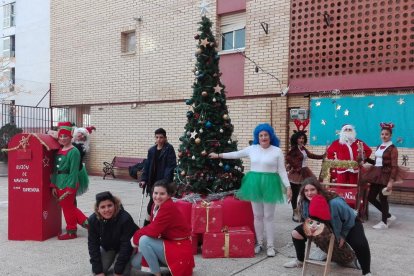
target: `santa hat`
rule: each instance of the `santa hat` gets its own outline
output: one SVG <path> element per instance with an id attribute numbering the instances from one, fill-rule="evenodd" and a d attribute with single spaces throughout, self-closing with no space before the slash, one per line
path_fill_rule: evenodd
<path id="1" fill-rule="evenodd" d="M 330 210 L 329 205 L 327 201 L 324 196 L 320 195 L 315 195 L 311 200 L 309 206 L 309 213 L 310 217 L 320 220 L 325 221 L 329 221 L 331 218 Z"/>
<path id="2" fill-rule="evenodd" d="M 351 128 L 349 129 L 355 130 L 355 127 L 352 125 L 348 124 L 344 124 L 341 129 L 342 131 L 347 128 Z"/>
<path id="3" fill-rule="evenodd" d="M 90 133 L 91 134 L 93 130 L 97 130 L 96 129 L 94 126 L 91 126 L 87 127 L 83 127 L 75 128 L 74 131 L 74 135 L 75 137 L 77 133 L 81 133 L 85 136 L 88 137 Z"/>
<path id="4" fill-rule="evenodd" d="M 93 131 L 94 130 L 95 130 L 97 129 L 93 126 L 88 126 L 90 127 L 86 127 L 86 129 L 90 135 Z"/>
<path id="5" fill-rule="evenodd" d="M 63 134 L 68 136 L 71 137 L 72 137 L 73 131 L 72 123 L 70 122 L 59 122 L 57 126 L 58 128 L 58 137 Z"/>

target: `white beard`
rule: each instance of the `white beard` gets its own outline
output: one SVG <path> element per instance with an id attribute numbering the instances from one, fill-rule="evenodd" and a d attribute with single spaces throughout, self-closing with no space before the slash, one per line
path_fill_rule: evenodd
<path id="1" fill-rule="evenodd" d="M 350 132 L 352 133 L 346 133 L 342 132 L 340 133 L 339 142 L 341 144 L 346 144 L 350 145 L 355 142 L 356 138 L 356 134 L 355 131 Z"/>

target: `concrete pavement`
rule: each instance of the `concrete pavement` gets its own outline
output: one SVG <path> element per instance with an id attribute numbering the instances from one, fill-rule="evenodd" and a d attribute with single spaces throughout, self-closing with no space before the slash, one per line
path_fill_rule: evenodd
<path id="1" fill-rule="evenodd" d="M 87 247 L 87 232 L 83 229 L 78 229 L 78 239 L 67 241 L 60 241 L 55 238 L 42 242 L 28 241 L 9 241 L 7 237 L 8 233 L 8 190 L 7 177 L 0 177 L 0 275 L 26 276 L 55 275 L 67 276 L 72 275 L 78 276 L 91 275 L 91 269 Z M 370 220 L 364 224 L 367 237 L 370 243 L 372 258 L 371 270 L 373 275 L 398 275 L 414 275 L 414 206 L 391 205 L 391 213 L 397 216 L 397 221 L 387 230 L 375 230 L 371 227 L 380 220 L 380 213 L 370 207 Z M 286 246 L 291 242 L 290 233 L 296 224 L 291 221 L 291 208 L 286 204 L 277 206 L 276 213 L 276 246 L 280 252 L 273 258 L 267 258 L 264 254 L 248 259 L 203 259 L 200 255 L 196 256 L 195 276 L 205 276 L 212 275 L 216 276 L 227 275 L 247 276 L 260 275 L 301 275 L 301 269 L 285 269 L 282 265 L 289 260 L 288 255 L 293 253 L 293 248 Z M 133 217 L 137 221 L 139 214 L 139 207 L 142 195 L 136 183 L 132 181 L 118 180 L 102 180 L 102 177 L 90 176 L 90 191 L 78 198 L 78 206 L 89 216 L 93 212 L 94 197 L 97 192 L 108 190 L 121 198 L 125 208 Z M 361 271 L 349 268 L 345 268 L 332 264 L 331 275 L 352 276 L 361 275 Z M 311 275 L 321 275 L 323 271 L 319 268 L 315 268 Z M 66 225 L 62 221 L 62 228 Z"/>

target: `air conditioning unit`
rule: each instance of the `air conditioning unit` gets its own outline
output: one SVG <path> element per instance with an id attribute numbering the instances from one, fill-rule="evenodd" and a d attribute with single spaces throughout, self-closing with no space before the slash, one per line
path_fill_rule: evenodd
<path id="1" fill-rule="evenodd" d="M 292 108 L 294 109 L 290 109 L 290 119 L 295 120 L 293 119 L 298 119 L 303 120 L 308 119 L 308 111 L 307 109 L 297 108 Z"/>

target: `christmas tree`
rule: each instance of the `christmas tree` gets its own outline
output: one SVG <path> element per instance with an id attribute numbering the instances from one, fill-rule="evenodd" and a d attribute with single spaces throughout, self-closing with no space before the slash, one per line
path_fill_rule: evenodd
<path id="1" fill-rule="evenodd" d="M 180 138 L 181 144 L 178 150 L 179 161 L 175 176 L 179 196 L 190 193 L 209 194 L 230 191 L 240 188 L 243 168 L 241 160 L 211 159 L 207 155 L 212 152 L 218 153 L 236 151 L 238 142 L 231 139 L 233 128 L 226 103 L 225 86 L 220 82 L 219 59 L 215 38 L 211 31 L 212 23 L 207 17 L 203 16 L 198 29 L 199 33 L 194 37 L 198 42 L 196 54 L 197 61 L 194 68 L 195 80 L 193 86 L 193 96 L 185 101 L 190 109 L 187 113 L 187 120 L 184 133 Z"/>

